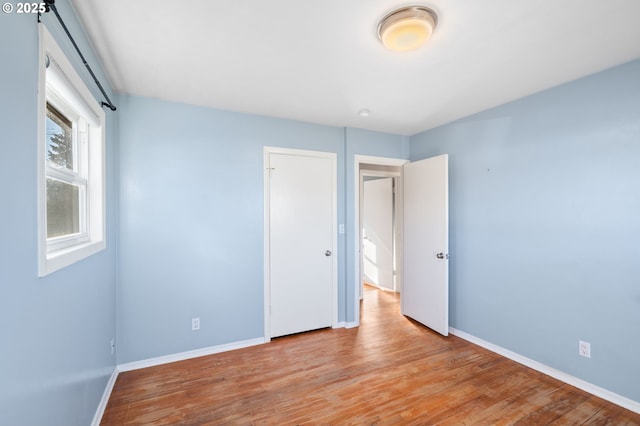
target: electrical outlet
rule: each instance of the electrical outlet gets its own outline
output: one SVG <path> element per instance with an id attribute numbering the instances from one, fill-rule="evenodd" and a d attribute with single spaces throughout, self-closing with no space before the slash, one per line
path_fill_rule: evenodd
<path id="1" fill-rule="evenodd" d="M 580 340 L 579 343 L 579 355 L 584 357 L 589 358 L 591 357 L 590 344 L 589 342 L 585 342 Z"/>
<path id="2" fill-rule="evenodd" d="M 200 318 L 192 318 L 192 331 L 196 331 L 200 329 Z"/>
<path id="3" fill-rule="evenodd" d="M 115 353 L 115 340 L 112 338 L 110 342 L 111 354 L 112 355 L 116 354 Z"/>

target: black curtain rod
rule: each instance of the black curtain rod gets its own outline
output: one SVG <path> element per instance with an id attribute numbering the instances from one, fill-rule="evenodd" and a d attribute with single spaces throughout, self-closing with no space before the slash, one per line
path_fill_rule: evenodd
<path id="1" fill-rule="evenodd" d="M 99 89 L 106 100 L 99 103 L 103 107 L 108 107 L 112 111 L 116 111 L 117 108 L 113 104 L 109 98 L 100 82 L 98 80 L 73 38 L 68 29 L 57 10 L 55 4 L 55 0 L 45 0 L 46 9 L 45 13 L 53 10 L 59 22 L 81 59 L 83 63 L 93 79 Z M 38 22 L 40 22 L 41 13 L 38 13 Z"/>

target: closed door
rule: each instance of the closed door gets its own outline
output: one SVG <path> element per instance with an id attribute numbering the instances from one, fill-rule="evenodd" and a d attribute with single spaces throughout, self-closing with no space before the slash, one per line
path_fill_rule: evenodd
<path id="1" fill-rule="evenodd" d="M 388 290 L 394 290 L 393 268 L 393 178 L 388 177 L 371 180 L 364 180 L 363 185 L 363 236 L 362 247 L 363 257 L 362 261 L 363 273 L 363 281 Z"/>
<path id="2" fill-rule="evenodd" d="M 401 297 L 401 309 L 403 314 L 410 317 L 444 335 L 448 335 L 448 297 L 449 293 L 448 272 L 448 155 L 443 155 L 405 165 L 403 172 L 403 238 L 404 242 L 403 255 L 403 289 Z"/>
<path id="3" fill-rule="evenodd" d="M 335 154 L 294 151 L 290 153 L 268 152 L 266 156 L 268 187 L 268 236 L 269 306 L 269 336 L 274 337 L 332 326 L 334 317 L 335 243 Z"/>

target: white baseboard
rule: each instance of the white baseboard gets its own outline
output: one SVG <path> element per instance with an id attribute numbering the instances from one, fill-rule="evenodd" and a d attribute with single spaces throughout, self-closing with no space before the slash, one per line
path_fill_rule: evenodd
<path id="1" fill-rule="evenodd" d="M 128 371 L 175 362 L 208 355 L 244 348 L 261 344 L 266 342 L 264 337 L 225 344 L 189 351 L 137 361 L 117 365 L 117 369 L 121 372 Z"/>
<path id="2" fill-rule="evenodd" d="M 95 413 L 91 426 L 99 426 L 103 416 L 109 399 L 116 381 L 119 372 L 117 367 L 115 367 L 104 390 L 103 394 Z"/>
<path id="3" fill-rule="evenodd" d="M 356 327 L 360 326 L 358 322 L 349 322 L 341 321 L 331 327 L 335 329 L 338 328 L 345 328 L 347 329 Z"/>
<path id="4" fill-rule="evenodd" d="M 634 412 L 640 414 L 640 402 L 634 401 L 630 399 L 563 372 L 521 355 L 454 328 L 450 327 L 449 332 L 454 335 L 512 360 L 556 379 L 580 389 L 615 404 Z"/>

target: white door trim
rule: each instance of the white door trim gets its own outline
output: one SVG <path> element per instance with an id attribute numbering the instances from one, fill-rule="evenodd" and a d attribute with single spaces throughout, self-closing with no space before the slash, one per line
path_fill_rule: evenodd
<path id="1" fill-rule="evenodd" d="M 361 155 L 354 155 L 354 227 L 353 231 L 355 255 L 354 264 L 354 283 L 353 287 L 354 295 L 354 326 L 359 326 L 360 314 L 360 294 L 361 280 L 360 261 L 361 257 L 360 248 L 361 243 L 360 230 L 361 179 L 360 170 L 360 164 L 368 164 L 384 166 L 396 166 L 400 167 L 409 162 L 409 160 L 403 159 Z M 402 204 L 401 200 L 397 204 L 400 209 L 396 213 L 397 217 L 401 217 L 402 213 Z M 402 289 L 401 276 L 398 276 L 398 286 Z"/>
<path id="2" fill-rule="evenodd" d="M 270 322 L 270 299 L 271 293 L 270 270 L 270 211 L 269 156 L 273 153 L 278 154 L 302 156 L 321 158 L 326 158 L 330 160 L 332 165 L 332 247 L 332 316 L 333 328 L 338 327 L 337 272 L 338 247 L 337 240 L 337 233 L 338 229 L 337 220 L 337 153 L 313 151 L 265 146 L 263 149 L 263 180 L 264 202 L 264 222 L 263 226 L 264 232 L 263 248 L 264 258 L 264 336 L 265 342 L 271 341 Z"/>

